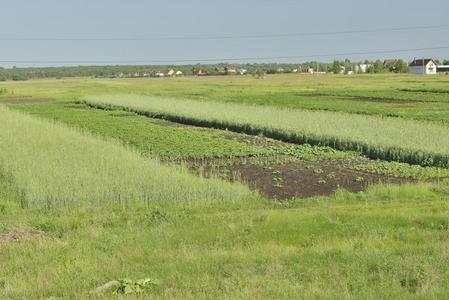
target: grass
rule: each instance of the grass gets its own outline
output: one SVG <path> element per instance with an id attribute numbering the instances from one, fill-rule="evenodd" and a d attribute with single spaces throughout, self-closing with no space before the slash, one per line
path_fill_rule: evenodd
<path id="1" fill-rule="evenodd" d="M 0 165 L 2 172 L 16 187 L 21 197 L 23 207 L 44 206 L 48 207 L 56 205 L 71 206 L 85 202 L 90 203 L 118 203 L 124 205 L 134 202 L 147 203 L 154 201 L 162 202 L 167 201 L 240 201 L 251 196 L 251 192 L 242 186 L 229 184 L 216 180 L 204 180 L 189 174 L 183 168 L 170 168 L 162 166 L 155 160 L 142 158 L 139 154 L 112 141 L 97 139 L 62 125 L 34 118 L 0 106 L 0 127 L 9 129 L 0 131 Z"/>
<path id="2" fill-rule="evenodd" d="M 285 144 L 265 138 L 251 136 L 219 130 L 189 126 L 182 126 L 159 120 L 140 116 L 134 113 L 119 111 L 107 111 L 91 109 L 87 106 L 80 104 L 62 102 L 26 105 L 12 105 L 11 108 L 44 118 L 64 123 L 92 134 L 114 139 L 127 146 L 133 147 L 144 156 L 158 157 L 163 160 L 190 164 L 194 161 L 198 164 L 213 157 L 215 166 L 238 164 L 270 165 L 274 163 L 281 164 L 298 161 L 310 161 L 344 159 L 349 159 L 356 162 L 347 164 L 348 168 L 376 174 L 424 180 L 441 177 L 449 177 L 449 170 L 440 168 L 424 168 L 419 166 L 393 162 L 363 160 L 357 153 L 353 153 L 338 151 L 328 147 L 315 147 L 305 144 L 301 145 Z"/>
<path id="3" fill-rule="evenodd" d="M 29 113 L 36 116 L 61 122 L 96 135 L 113 138 L 138 150 L 145 156 L 157 157 L 164 160 L 187 159 L 203 157 L 234 157 L 250 155 L 264 155 L 264 150 L 260 148 L 237 141 L 225 138 L 222 131 L 183 126 L 139 116 L 133 113 L 126 113 L 122 111 L 111 111 L 107 112 L 98 110 L 90 109 L 84 105 L 69 103 L 51 103 L 49 104 L 17 105 L 12 106 L 14 109 Z"/>
<path id="4" fill-rule="evenodd" d="M 403 120 L 395 118 L 383 118 L 331 112 L 317 112 L 297 110 L 290 110 L 233 104 L 226 104 L 214 102 L 203 102 L 191 100 L 181 100 L 133 95 L 108 95 L 106 96 L 89 96 L 84 102 L 94 107 L 107 109 L 111 108 L 120 108 L 147 116 L 170 119 L 178 122 L 212 127 L 229 128 L 235 131 L 243 131 L 254 134 L 261 133 L 269 137 L 300 143 L 329 146 L 341 150 L 350 150 L 359 151 L 372 158 L 404 162 L 423 165 L 449 167 L 449 140 L 448 127 L 429 123 Z"/>
<path id="5" fill-rule="evenodd" d="M 373 188 L 365 194 L 353 195 L 342 192 L 333 197 L 279 204 L 261 201 L 249 207 L 240 202 L 229 205 L 207 205 L 200 202 L 187 205 L 169 203 L 162 207 L 153 203 L 146 207 L 133 204 L 127 208 L 110 206 L 96 206 L 46 209 L 8 210 L 2 213 L 1 225 L 5 233 L 10 227 L 32 228 L 44 231 L 43 236 L 17 242 L 0 243 L 0 297 L 18 299 L 28 298 L 39 299 L 54 298 L 73 299 L 88 298 L 94 288 L 114 279 L 127 278 L 134 280 L 149 278 L 159 283 L 140 298 L 166 299 L 170 298 L 189 299 L 231 298 L 360 299 L 445 299 L 448 292 L 449 255 L 447 235 L 449 216 L 447 185 L 419 185 L 411 186 Z M 108 292 L 98 297 L 102 299 L 117 298 Z M 124 299 L 135 299 L 136 295 L 131 294 Z"/>
<path id="6" fill-rule="evenodd" d="M 449 243 L 447 237 L 449 226 L 449 182 L 427 183 L 397 186 L 372 186 L 366 192 L 355 194 L 339 191 L 334 196 L 284 202 L 266 201 L 239 185 L 196 178 L 181 168 L 160 166 L 156 158 L 177 159 L 218 156 L 225 163 L 232 159 L 264 162 L 273 153 L 305 160 L 345 158 L 364 160 L 356 154 L 309 146 L 257 146 L 244 136 L 216 130 L 176 127 L 125 112 L 90 110 L 70 102 L 91 94 L 133 93 L 181 99 L 190 98 L 203 101 L 216 100 L 250 104 L 271 111 L 272 107 L 317 109 L 424 120 L 448 124 L 447 96 L 444 92 L 448 79 L 444 76 L 433 77 L 387 76 L 345 76 L 269 76 L 267 80 L 256 80 L 248 77 L 188 78 L 169 80 L 105 80 L 79 79 L 0 83 L 0 89 L 6 88 L 0 99 L 54 98 L 50 104 L 16 105 L 10 107 L 53 121 L 45 121 L 0 107 L 0 189 L 0 298 L 9 299 L 209 299 L 213 298 L 254 299 L 446 299 L 449 292 Z M 379 161 L 361 164 L 362 171 L 425 179 L 446 175 L 446 170 Z M 129 278 L 134 282 L 148 277 L 156 284 L 142 294 L 115 295 L 110 292 L 92 296 L 91 291 L 107 281 Z M 318 91 L 325 96 L 306 96 Z M 381 103 L 376 98 L 395 98 Z M 421 89 L 412 92 L 398 89 Z M 371 98 L 354 99 L 364 95 Z M 442 144 L 442 139 L 431 139 Z"/>
<path id="7" fill-rule="evenodd" d="M 307 76 L 291 74 L 269 76 L 264 80 L 255 79 L 250 76 L 227 76 L 196 78 L 188 77 L 184 78 L 156 79 L 145 78 L 139 79 L 94 79 L 84 78 L 53 80 L 39 80 L 24 82 L 0 82 L 0 87 L 8 90 L 0 99 L 32 97 L 41 98 L 52 98 L 64 101 L 73 101 L 89 95 L 135 93 L 139 94 L 184 99 L 209 100 L 233 103 L 301 109 L 334 111 L 383 116 L 394 116 L 407 119 L 416 119 L 449 124 L 449 95 L 441 92 L 445 90 L 449 80 L 449 75 L 422 77 L 418 76 L 385 74 L 379 75 L 335 76 Z"/>
<path id="8" fill-rule="evenodd" d="M 11 105 L 11 109 L 22 111 L 39 117 L 64 123 L 92 134 L 115 139 L 124 145 L 133 147 L 144 156 L 156 157 L 165 161 L 189 161 L 197 159 L 222 158 L 227 161 L 242 157 L 255 157 L 290 156 L 294 159 L 309 160 L 321 160 L 357 157 L 357 154 L 338 151 L 328 147 L 313 147 L 309 145 L 299 145 L 285 144 L 262 137 L 257 137 L 220 130 L 190 126 L 167 122 L 163 120 L 147 118 L 137 114 L 120 110 L 110 111 L 96 110 L 82 104 L 64 103 L 52 103 L 25 105 Z"/>

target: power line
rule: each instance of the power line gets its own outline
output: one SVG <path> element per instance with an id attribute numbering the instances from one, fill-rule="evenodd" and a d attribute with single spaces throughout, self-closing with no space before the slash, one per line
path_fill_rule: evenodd
<path id="1" fill-rule="evenodd" d="M 291 33 L 261 34 L 263 35 L 228 35 L 206 36 L 195 36 L 161 37 L 97 37 L 89 38 L 85 37 L 79 38 L 53 37 L 30 37 L 16 38 L 0 37 L 0 41 L 100 41 L 162 41 L 185 40 L 218 40 L 241 39 L 255 39 L 278 38 L 304 37 L 311 36 L 322 36 L 339 35 L 369 33 L 380 33 L 385 32 L 406 31 L 421 30 L 434 29 L 449 28 L 449 24 L 443 24 L 439 25 L 414 26 L 404 27 L 381 28 L 373 29 L 352 30 L 342 31 L 333 31 L 313 32 Z"/>
<path id="2" fill-rule="evenodd" d="M 194 59 L 147 59 L 125 60 L 0 60 L 0 63 L 32 64 L 123 64 L 130 63 L 128 64 L 137 63 L 165 63 L 169 64 L 178 63 L 188 63 L 211 62 L 247 61 L 279 60 L 284 59 L 294 59 L 315 58 L 338 57 L 345 56 L 364 55 L 381 54 L 402 53 L 420 51 L 422 51 L 449 49 L 449 46 L 441 46 L 437 47 L 417 48 L 402 49 L 369 51 L 349 52 L 326 54 L 300 55 L 284 56 L 270 56 L 250 57 L 228 58 L 216 58 Z"/>

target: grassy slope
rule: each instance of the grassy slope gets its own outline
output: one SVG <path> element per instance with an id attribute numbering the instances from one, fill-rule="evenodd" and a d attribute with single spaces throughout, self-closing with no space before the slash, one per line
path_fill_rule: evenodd
<path id="1" fill-rule="evenodd" d="M 150 95 L 198 99 L 296 108 L 315 109 L 373 114 L 401 116 L 400 117 L 449 123 L 449 91 L 447 87 L 449 80 L 449 76 L 437 76 L 421 77 L 405 75 L 324 76 L 275 75 L 263 80 L 258 80 L 249 76 L 243 77 L 231 77 L 227 76 L 199 78 L 147 79 L 116 79 L 112 80 L 83 78 L 79 79 L 45 80 L 22 82 L 0 82 L 0 88 L 6 88 L 9 92 L 0 98 L 7 98 L 24 96 L 47 97 L 68 100 L 75 100 L 81 97 L 94 94 L 117 93 L 125 93 L 129 92 Z"/>
<path id="2" fill-rule="evenodd" d="M 262 202 L 251 206 L 235 203 L 231 205 L 174 205 L 141 207 L 132 205 L 126 209 L 110 207 L 99 207 L 40 210 L 21 210 L 11 207 L 1 210 L 0 232 L 12 227 L 35 228 L 45 231 L 45 236 L 20 242 L 0 243 L 0 298 L 41 298 L 58 297 L 66 299 L 85 298 L 93 288 L 111 280 L 128 277 L 132 279 L 151 278 L 160 282 L 150 293 L 156 298 L 202 299 L 221 298 L 301 298 L 342 299 L 346 298 L 369 299 L 445 299 L 449 289 L 449 259 L 447 234 L 449 226 L 448 187 L 405 186 L 376 188 L 363 195 L 338 194 L 334 197 L 305 201 L 301 200 L 284 205 Z M 5 200 L 5 193 L 0 193 L 0 204 Z M 106 294 L 104 299 L 110 299 L 112 295 Z"/>

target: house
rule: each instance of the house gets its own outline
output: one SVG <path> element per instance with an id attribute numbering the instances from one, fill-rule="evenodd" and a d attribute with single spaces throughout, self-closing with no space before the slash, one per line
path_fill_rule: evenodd
<path id="1" fill-rule="evenodd" d="M 438 65 L 437 68 L 437 73 L 449 73 L 449 65 Z"/>
<path id="2" fill-rule="evenodd" d="M 193 73 L 194 73 L 195 76 L 204 76 L 207 74 L 201 69 L 195 69 Z"/>
<path id="3" fill-rule="evenodd" d="M 237 74 L 237 70 L 233 67 L 226 67 L 225 70 L 227 75 L 235 75 Z"/>
<path id="4" fill-rule="evenodd" d="M 400 61 L 397 59 L 386 59 L 383 64 L 385 68 L 392 68 Z"/>
<path id="5" fill-rule="evenodd" d="M 150 73 L 150 77 L 163 77 L 166 75 L 162 72 L 158 71 L 154 71 Z"/>
<path id="6" fill-rule="evenodd" d="M 165 75 L 165 76 L 169 77 L 173 77 L 175 74 L 175 70 L 171 69 L 167 71 Z"/>
<path id="7" fill-rule="evenodd" d="M 410 74 L 418 74 L 429 75 L 436 74 L 437 72 L 437 63 L 432 59 L 416 59 L 416 58 L 409 64 L 410 70 Z"/>
<path id="8" fill-rule="evenodd" d="M 283 67 L 278 67 L 277 69 L 277 73 L 284 73 L 284 71 L 285 71 Z"/>
<path id="9" fill-rule="evenodd" d="M 368 64 L 359 64 L 355 66 L 355 71 L 358 73 L 365 73 L 369 70 L 367 69 L 372 65 Z"/>
<path id="10" fill-rule="evenodd" d="M 309 67 L 303 69 L 303 73 L 308 74 L 314 74 L 314 69 Z"/>
<path id="11" fill-rule="evenodd" d="M 175 75 L 179 77 L 179 76 L 183 76 L 183 72 L 179 70 L 177 71 L 176 71 Z"/>
<path id="12" fill-rule="evenodd" d="M 239 69 L 238 72 L 239 75 L 243 75 L 247 74 L 247 70 L 245 69 Z"/>

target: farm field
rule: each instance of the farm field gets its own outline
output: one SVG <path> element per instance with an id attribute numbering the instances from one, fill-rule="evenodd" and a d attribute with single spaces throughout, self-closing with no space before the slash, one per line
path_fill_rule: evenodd
<path id="1" fill-rule="evenodd" d="M 269 76 L 263 80 L 252 78 L 251 76 L 237 77 L 222 76 L 218 77 L 149 79 L 100 79 L 80 78 L 54 79 L 19 82 L 0 83 L 0 89 L 7 90 L 0 94 L 0 99 L 16 98 L 28 98 L 54 99 L 72 101 L 91 95 L 132 93 L 136 94 L 196 100 L 210 100 L 243 104 L 251 104 L 304 109 L 337 111 L 387 116 L 395 116 L 408 119 L 416 119 L 449 124 L 449 76 L 444 75 L 425 78 L 407 75 L 367 75 L 341 76 L 337 75 L 319 76 L 287 75 Z"/>
<path id="2" fill-rule="evenodd" d="M 279 75 L 260 80 L 248 76 L 158 79 L 92 79 L 84 78 L 0 83 L 0 124 L 3 129 L 0 133 L 0 298 L 13 299 L 147 298 L 164 299 L 256 298 L 385 299 L 444 299 L 448 292 L 449 168 L 449 103 L 448 76 L 418 77 L 402 75 L 348 76 L 318 76 Z M 100 293 L 95 289 L 112 280 L 119 280 L 115 293 L 130 292 L 125 295 L 115 295 L 112 289 Z"/>

